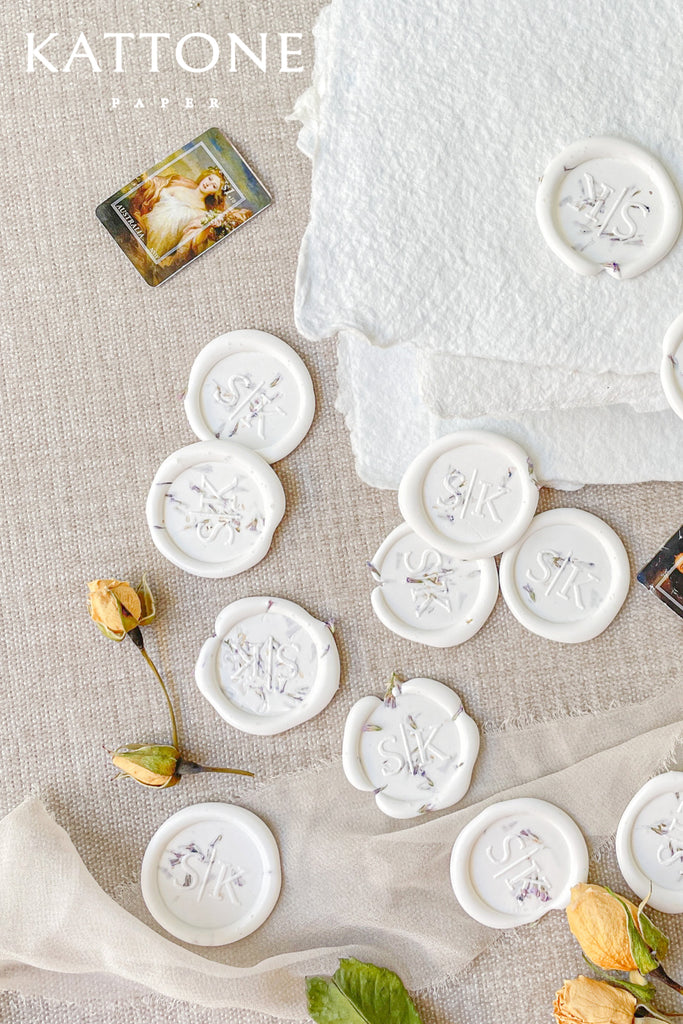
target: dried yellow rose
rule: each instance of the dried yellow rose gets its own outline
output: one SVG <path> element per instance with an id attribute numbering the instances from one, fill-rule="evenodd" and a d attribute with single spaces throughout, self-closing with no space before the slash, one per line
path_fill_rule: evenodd
<path id="1" fill-rule="evenodd" d="M 635 996 L 629 992 L 615 987 L 605 982 L 581 976 L 566 982 L 556 995 L 553 1011 L 557 1024 L 632 1024 L 638 1003 Z"/>
<path id="2" fill-rule="evenodd" d="M 88 610 L 91 617 L 100 630 L 110 639 L 122 640 L 128 632 L 153 620 L 155 611 L 153 598 L 144 579 L 136 590 L 127 582 L 110 579 L 92 580 L 88 584 Z"/>
<path id="3" fill-rule="evenodd" d="M 631 915 L 635 926 L 638 931 L 638 910 L 634 904 L 623 898 L 618 899 L 603 886 L 582 883 L 574 886 L 571 891 L 571 900 L 566 910 L 569 926 L 585 954 L 593 963 L 606 970 L 636 971 L 640 969 L 634 959 L 628 930 L 627 912 Z"/>

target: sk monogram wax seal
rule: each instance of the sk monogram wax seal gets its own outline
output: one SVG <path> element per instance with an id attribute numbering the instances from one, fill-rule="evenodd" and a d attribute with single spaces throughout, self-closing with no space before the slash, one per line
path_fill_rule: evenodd
<path id="1" fill-rule="evenodd" d="M 281 872 L 278 846 L 272 832 L 258 816 L 243 808 L 222 803 L 204 803 L 185 808 L 168 818 L 151 839 L 143 859 L 141 874 L 142 894 L 148 909 L 160 925 L 181 941 L 197 945 L 216 946 L 234 942 L 252 933 L 265 921 L 275 907 L 281 889 Z"/>
<path id="2" fill-rule="evenodd" d="M 671 771 L 649 780 L 638 792 L 626 807 L 619 824 L 616 837 L 616 851 L 620 869 L 626 882 L 642 900 L 649 896 L 648 904 L 655 909 L 667 913 L 674 914 L 683 913 L 683 772 Z"/>
<path id="3" fill-rule="evenodd" d="M 443 554 L 420 538 L 405 522 L 391 532 L 375 554 L 370 565 L 376 584 L 371 596 L 373 609 L 380 621 L 399 636 L 434 647 L 448 647 L 462 643 L 480 630 L 494 607 L 498 593 L 498 578 L 495 561 L 491 558 L 465 562 Z"/>
<path id="4" fill-rule="evenodd" d="M 578 509 L 565 508 L 547 511 L 535 517 L 528 531 L 517 545 L 503 554 L 500 565 L 500 584 L 503 597 L 513 614 L 524 627 L 541 636 L 565 643 L 582 642 L 598 636 L 613 620 L 626 598 L 630 582 L 629 560 L 623 544 L 614 531 L 598 517 Z"/>
<path id="5" fill-rule="evenodd" d="M 411 463 L 401 481 L 398 497 L 400 508 L 405 520 L 424 541 L 438 550 L 459 559 L 480 559 L 499 554 L 522 536 L 534 515 L 538 500 L 538 490 L 528 456 L 519 445 L 500 435 L 483 431 L 462 431 L 442 438 L 427 447 Z"/>
<path id="6" fill-rule="evenodd" d="M 456 839 L 451 856 L 451 882 L 455 895 L 462 907 L 472 918 L 492 928 L 510 928 L 537 920 L 550 910 L 568 906 L 572 886 L 587 879 L 588 854 L 584 838 L 573 820 L 564 811 L 545 801 L 529 797 L 492 804 L 465 826 Z"/>
<path id="7" fill-rule="evenodd" d="M 234 442 L 215 440 L 199 442 L 179 450 L 164 461 L 156 474 L 147 499 L 146 513 L 153 541 L 165 557 L 184 570 L 198 576 L 213 578 L 231 577 L 261 561 L 269 549 L 274 531 L 284 515 L 285 505 L 284 493 L 278 477 L 261 456 Z"/>
<path id="8" fill-rule="evenodd" d="M 205 642 L 197 662 L 195 674 L 198 687 L 220 715 L 229 723 L 242 731 L 259 735 L 274 735 L 310 719 L 326 707 L 338 689 L 340 677 L 339 656 L 330 628 L 293 602 L 279 598 L 253 597 L 236 601 L 222 610 L 216 621 L 214 635 Z"/>
<path id="9" fill-rule="evenodd" d="M 592 137 L 574 143 L 561 152 L 546 169 L 537 192 L 536 211 L 540 228 L 549 247 L 573 270 L 584 275 L 594 275 L 604 270 L 618 279 L 632 278 L 652 267 L 668 253 L 677 240 L 681 226 L 681 202 L 675 186 L 665 170 L 655 157 L 635 144 L 611 137 Z"/>
<path id="10" fill-rule="evenodd" d="M 679 417 L 683 419 L 683 313 L 676 318 L 667 331 L 664 339 L 661 369 L 661 380 L 665 395 L 672 409 Z"/>
<path id="11" fill-rule="evenodd" d="M 260 453 L 270 464 L 289 454 L 304 438 L 312 422 L 315 406 L 313 387 L 307 368 L 291 347 L 277 337 L 258 330 L 238 330 L 220 336 L 207 345 L 198 355 L 192 367 L 185 402 L 186 413 L 191 427 L 200 439 L 208 440 L 214 437 L 234 440 Z"/>
<path id="12" fill-rule="evenodd" d="M 392 818 L 407 818 L 450 806 L 462 798 L 468 789 L 479 746 L 479 734 L 475 722 L 465 713 L 459 696 L 447 686 L 431 679 L 417 678 L 401 683 L 392 681 L 383 701 L 375 696 L 364 697 L 352 707 L 346 722 L 343 743 L 343 768 L 349 782 L 357 789 L 374 793 L 378 808 Z"/>

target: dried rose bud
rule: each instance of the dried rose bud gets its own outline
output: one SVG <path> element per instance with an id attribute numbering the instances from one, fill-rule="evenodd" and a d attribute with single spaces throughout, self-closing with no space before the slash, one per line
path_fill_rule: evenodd
<path id="1" fill-rule="evenodd" d="M 586 958 L 595 966 L 607 970 L 635 971 L 644 976 L 651 973 L 679 992 L 683 990 L 679 984 L 668 977 L 661 966 L 661 961 L 666 955 L 670 942 L 643 911 L 644 904 L 638 907 L 609 888 L 597 885 L 580 884 L 573 887 L 571 900 L 566 912 L 571 931 L 579 942 Z"/>
<path id="2" fill-rule="evenodd" d="M 638 1003 L 636 997 L 629 992 L 615 987 L 605 982 L 580 976 L 565 983 L 556 995 L 553 1011 L 557 1024 L 632 1024 Z"/>
<path id="3" fill-rule="evenodd" d="M 142 785 L 165 788 L 175 785 L 181 779 L 176 773 L 179 758 L 179 754 L 175 747 L 162 745 L 132 745 L 119 748 L 112 753 L 112 761 L 122 775 L 131 777 Z"/>
<path id="4" fill-rule="evenodd" d="M 253 777 L 253 773 L 245 770 L 201 765 L 183 758 L 175 746 L 169 745 L 135 745 L 131 744 L 117 749 L 112 754 L 112 761 L 119 770 L 119 776 L 129 776 L 142 785 L 163 788 L 167 788 L 178 783 L 182 776 L 207 772 L 230 774 Z"/>
<path id="5" fill-rule="evenodd" d="M 145 580 L 135 590 L 128 582 L 107 579 L 90 581 L 88 585 L 88 610 L 91 617 L 100 630 L 109 638 L 119 641 L 137 627 L 153 621 L 155 614 L 154 600 Z"/>

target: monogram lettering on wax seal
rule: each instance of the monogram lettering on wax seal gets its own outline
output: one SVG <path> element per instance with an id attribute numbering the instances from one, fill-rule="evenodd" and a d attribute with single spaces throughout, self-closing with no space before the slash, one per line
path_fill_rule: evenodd
<path id="1" fill-rule="evenodd" d="M 494 607 L 498 593 L 498 577 L 494 558 L 464 561 L 442 553 L 421 539 L 405 522 L 391 532 L 380 547 L 369 564 L 376 585 L 371 595 L 372 607 L 380 621 L 399 636 L 434 647 L 448 647 L 463 643 L 481 629 Z"/>
<path id="2" fill-rule="evenodd" d="M 297 604 L 280 598 L 252 597 L 236 601 L 222 610 L 216 621 L 214 634 L 203 645 L 196 665 L 195 676 L 198 687 L 223 719 L 242 731 L 258 735 L 275 735 L 312 718 L 325 708 L 338 689 L 340 678 L 340 661 L 331 628 L 313 617 Z"/>
<path id="3" fill-rule="evenodd" d="M 620 869 L 627 883 L 641 899 L 649 897 L 648 904 L 655 909 L 670 914 L 683 913 L 683 772 L 672 770 L 649 780 L 632 799 L 624 811 L 617 830 L 616 849 Z"/>
<path id="4" fill-rule="evenodd" d="M 393 676 L 384 699 L 373 696 L 364 697 L 353 706 L 346 721 L 343 743 L 343 768 L 349 782 L 357 789 L 374 793 L 378 808 L 392 818 L 408 818 L 456 804 L 467 792 L 479 747 L 479 734 L 476 724 L 465 712 L 459 696 L 447 686 L 432 679 L 418 678 L 400 683 Z"/>
<path id="5" fill-rule="evenodd" d="M 500 565 L 500 586 L 505 602 L 519 622 L 532 632 L 549 639 L 565 643 L 578 643 L 594 638 L 606 629 L 621 608 L 630 587 L 630 569 L 627 553 L 619 537 L 604 521 L 584 510 L 566 508 L 547 511 L 535 517 L 527 532 L 517 545 L 503 554 Z"/>
<path id="6" fill-rule="evenodd" d="M 152 538 L 158 549 L 175 565 L 194 575 L 211 578 L 231 577 L 258 563 L 267 553 L 275 530 L 284 515 L 285 505 L 284 491 L 276 474 L 260 455 L 233 441 L 214 440 L 199 442 L 179 450 L 164 461 L 156 474 L 147 499 L 146 514 Z"/>
<path id="7" fill-rule="evenodd" d="M 398 498 L 400 509 L 406 522 L 424 541 L 445 554 L 464 560 L 487 558 L 500 553 L 520 539 L 531 521 L 538 503 L 538 489 L 529 457 L 519 445 L 505 437 L 487 431 L 462 431 L 441 438 L 423 450 L 408 467 L 400 483 Z"/>
<path id="8" fill-rule="evenodd" d="M 204 803 L 185 808 L 167 819 L 151 839 L 143 859 L 141 874 L 142 894 L 149 911 L 158 923 L 178 939 L 195 945 L 216 946 L 237 941 L 259 928 L 275 908 L 281 888 L 281 872 L 278 846 L 273 834 L 262 820 L 246 809 L 222 803 Z"/>
<path id="9" fill-rule="evenodd" d="M 522 798 L 491 804 L 461 830 L 454 844 L 451 857 L 451 883 L 458 902 L 471 917 L 489 927 L 503 929 L 517 926 L 537 920 L 550 910 L 568 906 L 572 886 L 588 878 L 588 854 L 585 841 L 575 822 L 563 811 L 548 802 L 532 798 Z"/>
<path id="10" fill-rule="evenodd" d="M 304 438 L 310 427 L 315 409 L 314 391 L 308 369 L 291 347 L 277 337 L 258 330 L 238 330 L 222 335 L 211 342 L 199 353 L 192 367 L 185 399 L 185 409 L 191 428 L 201 440 L 219 438 L 236 441 L 257 452 L 271 464 L 289 454 Z"/>
<path id="11" fill-rule="evenodd" d="M 668 253 L 677 240 L 681 226 L 681 204 L 677 189 L 663 166 L 654 156 L 635 144 L 611 137 L 593 137 L 575 142 L 555 157 L 544 173 L 537 192 L 536 214 L 543 235 L 550 248 L 573 270 L 584 275 L 594 275 L 603 271 L 619 279 L 632 278 L 652 267 Z"/>

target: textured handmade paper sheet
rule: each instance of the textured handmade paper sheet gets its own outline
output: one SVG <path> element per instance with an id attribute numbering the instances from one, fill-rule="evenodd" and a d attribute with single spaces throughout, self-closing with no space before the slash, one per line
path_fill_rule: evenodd
<path id="1" fill-rule="evenodd" d="M 308 970 L 333 969 L 339 954 L 355 953 L 398 969 L 415 993 L 425 1024 L 545 1021 L 557 985 L 584 967 L 560 913 L 513 935 L 484 933 L 461 914 L 443 877 L 453 833 L 483 800 L 513 790 L 556 800 L 577 816 L 592 845 L 591 877 L 620 886 L 609 836 L 628 795 L 671 756 L 679 729 L 680 641 L 676 616 L 635 586 L 615 624 L 591 644 L 565 649 L 525 633 L 500 602 L 482 632 L 456 651 L 427 650 L 393 636 L 372 617 L 367 560 L 400 518 L 394 495 L 366 487 L 357 477 L 343 419 L 335 410 L 336 354 L 332 342 L 308 343 L 294 329 L 292 307 L 298 249 L 308 218 L 310 163 L 295 149 L 296 127 L 284 122 L 304 84 L 302 75 L 226 74 L 208 84 L 161 70 L 158 76 L 23 75 L 20 52 L 6 79 L 3 332 L 0 369 L 4 522 L 0 537 L 3 594 L 0 809 L 8 815 L 31 793 L 38 799 L 0 823 L 2 867 L 0 1009 L 7 1022 L 249 1024 L 306 1019 L 302 977 Z M 180 400 L 193 359 L 203 345 L 223 331 L 246 326 L 270 330 L 302 354 L 314 377 L 319 408 L 310 434 L 297 451 L 277 465 L 287 495 L 287 513 L 266 561 L 234 580 L 208 581 L 188 576 L 161 559 L 146 530 L 144 504 L 152 474 L 170 452 L 193 441 Z M 139 892 L 140 861 L 152 833 L 176 809 L 205 800 L 233 800 L 263 815 L 282 845 L 284 888 L 272 918 L 243 944 L 194 952 L 163 935 L 144 909 Z M 343 781 L 339 754 L 344 718 L 355 699 L 381 689 L 393 668 L 405 675 L 431 675 L 456 689 L 484 733 L 482 756 L 464 810 L 396 827 Z M 147 288 L 93 217 L 96 204 L 133 175 L 216 122 L 259 172 L 276 199 L 271 210 L 158 290 Z M 321 619 L 335 618 L 343 669 L 341 689 L 324 713 L 294 731 L 265 740 L 241 734 L 221 722 L 193 684 L 194 660 L 223 605 L 251 594 L 276 594 L 299 602 Z M 136 579 L 144 569 L 159 601 L 159 618 L 145 636 L 179 706 L 184 750 L 198 760 L 252 768 L 256 782 L 202 775 L 161 793 L 114 781 L 104 746 L 170 739 L 163 703 L 133 644 L 106 641 L 87 618 L 85 580 L 98 576 Z M 202 0 L 201 7 L 151 4 L 119 0 L 87 12 L 56 3 L 40 26 L 75 37 L 83 27 L 94 39 L 111 30 L 190 32 L 304 31 L 306 67 L 311 65 L 310 29 L 319 5 L 304 0 L 247 4 Z M 681 488 L 676 484 L 647 484 L 541 494 L 541 507 L 573 503 L 605 517 L 624 539 L 635 571 L 680 524 Z M 6 16 L 9 45 L 31 28 L 23 8 Z M 221 111 L 183 107 L 184 94 L 222 96 Z M 146 93 L 173 98 L 173 108 L 132 107 Z M 675 950 L 683 948 L 679 919 L 665 922 Z M 123 110 L 110 115 L 111 93 L 121 96 Z M 672 957 L 671 974 L 683 973 L 683 962 Z M 358 873 L 348 851 L 368 868 Z"/>

